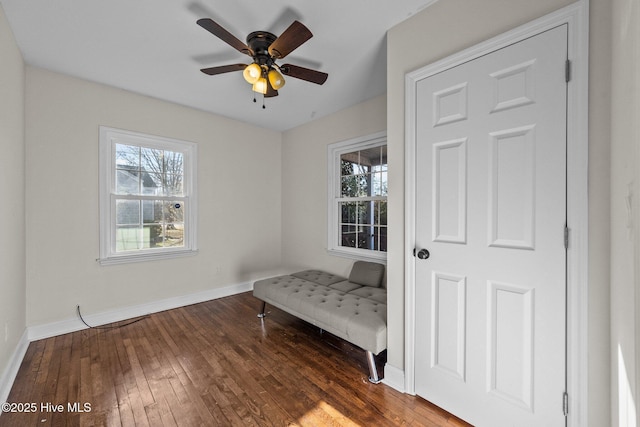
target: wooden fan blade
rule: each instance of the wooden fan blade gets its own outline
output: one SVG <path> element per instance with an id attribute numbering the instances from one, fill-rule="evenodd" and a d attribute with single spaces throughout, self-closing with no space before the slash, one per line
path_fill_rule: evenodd
<path id="1" fill-rule="evenodd" d="M 296 20 L 269 46 L 268 50 L 270 55 L 275 58 L 279 59 L 283 58 L 304 43 L 313 36 L 310 30 L 300 22 Z"/>
<path id="2" fill-rule="evenodd" d="M 197 24 L 228 44 L 235 49 L 242 53 L 246 54 L 250 56 L 253 54 L 248 46 L 210 18 L 202 18 L 197 21 Z"/>
<path id="3" fill-rule="evenodd" d="M 327 80 L 329 74 L 299 66 L 288 64 L 280 66 L 282 74 L 314 83 L 321 85 Z"/>
<path id="4" fill-rule="evenodd" d="M 238 71 L 242 71 L 248 66 L 245 64 L 230 64 L 232 65 L 219 66 L 201 69 L 202 72 L 209 75 L 215 75 L 230 72 Z"/>

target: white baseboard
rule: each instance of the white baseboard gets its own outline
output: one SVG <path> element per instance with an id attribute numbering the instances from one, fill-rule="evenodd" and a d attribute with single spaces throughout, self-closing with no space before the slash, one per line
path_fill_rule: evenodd
<path id="1" fill-rule="evenodd" d="M 142 316 L 149 314 L 185 306 L 246 292 L 253 290 L 253 281 L 220 288 L 212 289 L 191 294 L 174 297 L 133 306 L 121 308 L 100 313 L 83 315 L 86 322 L 93 326 L 98 326 Z M 33 341 L 73 332 L 88 328 L 77 316 L 72 318 L 46 324 L 28 327 L 28 340 Z"/>
<path id="2" fill-rule="evenodd" d="M 405 374 L 403 370 L 389 364 L 385 364 L 384 371 L 384 376 L 383 383 L 386 385 L 391 387 L 400 392 L 405 393 Z"/>
<path id="3" fill-rule="evenodd" d="M 7 401 L 11 389 L 29 345 L 27 330 L 25 329 L 13 353 L 5 370 L 0 378 L 0 403 Z"/>

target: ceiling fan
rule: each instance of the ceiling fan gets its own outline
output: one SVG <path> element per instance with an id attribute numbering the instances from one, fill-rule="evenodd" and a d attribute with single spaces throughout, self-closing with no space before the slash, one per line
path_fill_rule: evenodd
<path id="1" fill-rule="evenodd" d="M 296 20 L 278 37 L 267 31 L 256 31 L 249 34 L 246 39 L 246 44 L 237 38 L 213 20 L 208 18 L 198 19 L 197 24 L 225 42 L 238 51 L 251 57 L 254 61 L 249 64 L 233 64 L 200 69 L 204 74 L 213 75 L 236 71 L 243 71 L 243 75 L 246 81 L 251 84 L 254 92 L 262 93 L 266 97 L 273 97 L 278 95 L 278 91 L 285 83 L 283 75 L 296 78 L 321 85 L 327 80 L 329 74 L 307 68 L 290 64 L 277 65 L 276 60 L 282 59 L 304 43 L 313 36 L 308 28 Z"/>

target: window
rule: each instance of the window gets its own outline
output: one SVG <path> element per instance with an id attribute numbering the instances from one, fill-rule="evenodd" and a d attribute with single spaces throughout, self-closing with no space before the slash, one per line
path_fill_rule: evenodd
<path id="1" fill-rule="evenodd" d="M 197 146 L 193 143 L 146 135 L 100 126 L 100 264 L 107 264 L 138 261 L 195 254 L 196 248 L 196 214 L 197 210 L 195 193 L 196 159 Z"/>
<path id="2" fill-rule="evenodd" d="M 329 199 L 328 249 L 330 253 L 360 259 L 386 260 L 387 246 L 387 157 L 386 134 L 379 133 L 367 137 L 330 144 L 328 153 Z"/>

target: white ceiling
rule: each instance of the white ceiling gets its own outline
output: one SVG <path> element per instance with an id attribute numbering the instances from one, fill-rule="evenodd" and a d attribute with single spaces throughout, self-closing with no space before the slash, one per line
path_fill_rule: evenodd
<path id="1" fill-rule="evenodd" d="M 386 92 L 386 31 L 436 0 L 396 0 L 392 1 L 346 0 L 301 1 L 281 0 L 0 0 L 19 47 L 27 64 L 207 111 L 275 130 L 285 130 L 361 102 Z M 243 42 L 250 31 L 265 30 L 279 35 L 296 19 L 309 28 L 315 36 L 285 58 L 285 62 L 329 73 L 328 81 L 322 86 L 289 77 L 277 97 L 266 99 L 266 109 L 262 109 L 262 96 L 258 94 L 258 103 L 253 103 L 253 93 L 239 71 L 210 77 L 200 72 L 201 68 L 238 63 L 250 63 L 250 58 L 240 53 L 196 24 L 198 18 L 212 18 Z"/>

